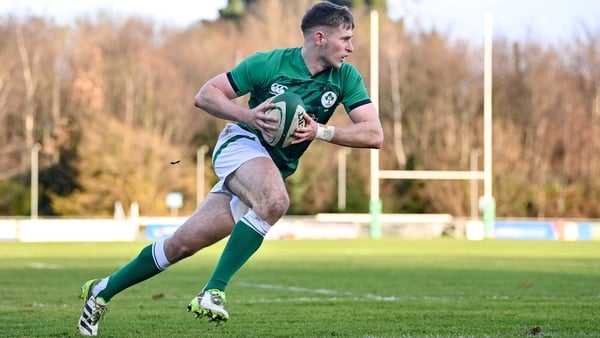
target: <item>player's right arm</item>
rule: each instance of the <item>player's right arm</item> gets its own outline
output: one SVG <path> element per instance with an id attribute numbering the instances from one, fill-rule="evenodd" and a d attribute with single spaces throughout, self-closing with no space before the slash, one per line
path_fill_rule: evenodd
<path id="1" fill-rule="evenodd" d="M 197 93 L 194 100 L 195 106 L 204 110 L 214 116 L 223 119 L 238 122 L 243 121 L 244 116 L 247 115 L 248 109 L 239 105 L 232 101 L 234 98 L 238 97 L 228 80 L 226 73 L 221 73 L 206 82 Z"/>
<path id="2" fill-rule="evenodd" d="M 236 103 L 232 100 L 238 97 L 229 80 L 226 73 L 221 73 L 206 82 L 201 88 L 196 95 L 194 101 L 195 106 L 216 117 L 226 120 L 237 122 L 242 122 L 258 130 L 268 132 L 277 128 L 266 122 L 270 121 L 276 121 L 276 118 L 268 116 L 264 113 L 269 109 L 273 108 L 275 105 L 266 101 L 251 109 L 242 106 Z"/>

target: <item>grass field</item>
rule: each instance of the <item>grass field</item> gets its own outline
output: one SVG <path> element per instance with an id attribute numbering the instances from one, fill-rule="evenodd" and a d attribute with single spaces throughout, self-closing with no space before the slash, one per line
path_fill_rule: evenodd
<path id="1" fill-rule="evenodd" d="M 267 241 L 260 250 L 234 278 L 227 291 L 230 321 L 217 328 L 186 313 L 186 306 L 207 280 L 222 248 L 220 243 L 170 268 L 164 273 L 125 291 L 112 300 L 107 314 L 101 323 L 99 335 L 103 337 L 467 337 L 522 337 L 529 334 L 546 337 L 600 337 L 600 242 L 517 241 L 405 240 L 396 239 L 363 240 L 339 241 Z M 0 284 L 3 292 L 0 307 L 0 336 L 21 337 L 78 337 L 76 326 L 83 302 L 77 298 L 80 285 L 88 279 L 107 275 L 136 255 L 146 242 L 124 243 L 0 243 Z"/>

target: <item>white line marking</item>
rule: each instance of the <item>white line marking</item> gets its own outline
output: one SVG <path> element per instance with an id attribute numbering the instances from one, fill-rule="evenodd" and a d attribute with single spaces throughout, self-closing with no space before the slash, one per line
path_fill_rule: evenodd
<path id="1" fill-rule="evenodd" d="M 38 269 L 45 269 L 52 270 L 59 269 L 62 267 L 59 265 L 55 264 L 51 264 L 39 262 L 28 262 L 26 265 L 31 268 Z"/>
<path id="2" fill-rule="evenodd" d="M 366 299 L 376 301 L 388 301 L 392 302 L 399 301 L 425 301 L 452 302 L 458 300 L 481 299 L 496 301 L 509 301 L 517 298 L 517 296 L 499 295 L 469 296 L 463 296 L 459 295 L 453 296 L 438 296 L 424 295 L 416 296 L 412 295 L 392 296 L 387 296 L 375 294 L 357 294 L 347 291 L 340 291 L 325 289 L 312 289 L 303 287 L 256 283 L 240 282 L 234 283 L 239 286 L 260 289 L 282 290 L 288 292 L 301 293 L 309 295 L 320 295 L 329 297 L 313 297 L 281 298 L 253 299 L 247 303 L 274 303 L 297 302 L 334 301 L 342 301 Z M 552 300 L 561 298 L 543 297 L 544 300 Z M 600 298 L 598 294 L 597 298 Z"/>
<path id="3" fill-rule="evenodd" d="M 338 297 L 360 299 L 366 299 L 380 301 L 396 301 L 400 298 L 393 296 L 385 296 L 373 294 L 365 294 L 359 295 L 346 291 L 339 291 L 324 289 L 312 289 L 300 287 L 269 284 L 256 284 L 243 282 L 239 282 L 235 285 L 263 289 L 269 289 L 282 290 L 290 292 L 295 292 L 309 294 L 315 294 L 332 296 L 329 300 L 342 300 Z M 300 300 L 307 301 L 311 301 L 314 299 L 301 297 Z M 318 299 L 322 301 L 323 297 Z"/>

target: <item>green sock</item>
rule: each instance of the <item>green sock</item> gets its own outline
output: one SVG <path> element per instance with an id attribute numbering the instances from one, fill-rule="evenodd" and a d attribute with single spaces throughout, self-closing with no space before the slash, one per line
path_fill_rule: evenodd
<path id="1" fill-rule="evenodd" d="M 211 278 L 203 290 L 216 289 L 224 291 L 231 278 L 252 255 L 256 252 L 263 242 L 264 236 L 256 231 L 240 220 L 235 225 L 215 269 Z"/>
<path id="2" fill-rule="evenodd" d="M 108 277 L 108 281 L 105 288 L 98 293 L 97 297 L 103 298 L 107 303 L 115 295 L 120 292 L 133 285 L 143 281 L 163 271 L 169 264 L 164 255 L 163 246 L 163 241 L 149 245 L 142 249 L 137 257 Z"/>

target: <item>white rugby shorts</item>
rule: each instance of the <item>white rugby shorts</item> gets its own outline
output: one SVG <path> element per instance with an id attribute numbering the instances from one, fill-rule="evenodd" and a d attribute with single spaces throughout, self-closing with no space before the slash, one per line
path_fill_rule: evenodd
<path id="1" fill-rule="evenodd" d="M 254 158 L 261 157 L 270 157 L 267 151 L 260 142 L 257 136 L 246 130 L 234 123 L 228 123 L 221 132 L 212 155 L 212 162 L 214 170 L 219 180 L 212 188 L 210 192 L 220 192 L 230 194 L 232 197 L 230 204 L 232 214 L 236 223 L 250 208 L 230 191 L 224 184 L 227 177 L 237 169 L 244 163 Z"/>

